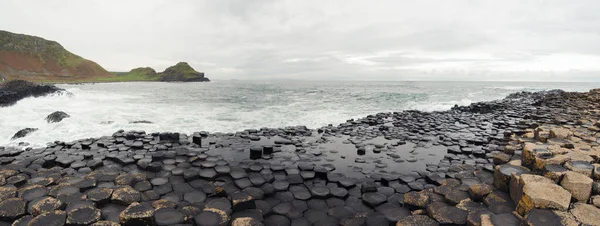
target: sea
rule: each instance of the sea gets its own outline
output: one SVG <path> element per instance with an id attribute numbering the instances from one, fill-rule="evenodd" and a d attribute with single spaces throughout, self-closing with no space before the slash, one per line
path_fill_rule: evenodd
<path id="1" fill-rule="evenodd" d="M 438 111 L 448 110 L 455 105 L 468 105 L 474 102 L 501 99 L 514 92 L 559 89 L 567 91 L 585 91 L 600 87 L 600 83 L 492 82 L 445 82 L 395 81 L 384 82 L 364 81 L 257 81 L 225 80 L 206 83 L 169 83 L 147 82 L 80 84 L 62 84 L 58 87 L 65 89 L 66 93 L 24 99 L 12 106 L 0 108 L 0 146 L 20 146 L 42 147 L 53 141 L 70 141 L 87 138 L 109 136 L 118 130 L 142 130 L 148 132 L 177 132 L 190 134 L 197 131 L 220 132 L 235 132 L 253 128 L 257 129 L 265 127 L 274 128 L 302 125 L 314 129 L 331 124 L 335 125 L 380 112 L 393 112 L 405 110 Z M 58 123 L 47 123 L 45 117 L 55 111 L 64 111 L 71 116 Z M 10 140 L 16 132 L 27 127 L 39 129 L 23 138 Z M 146 123 L 132 123 L 136 121 L 146 121 Z"/>

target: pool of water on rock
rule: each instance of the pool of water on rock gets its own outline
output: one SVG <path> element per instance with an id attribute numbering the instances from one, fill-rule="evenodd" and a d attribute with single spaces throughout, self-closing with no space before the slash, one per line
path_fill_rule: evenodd
<path id="1" fill-rule="evenodd" d="M 447 152 L 447 147 L 440 145 L 433 145 L 429 143 L 416 143 L 406 142 L 395 139 L 389 140 L 383 137 L 378 137 L 370 139 L 356 140 L 347 135 L 330 136 L 313 133 L 313 135 L 301 138 L 303 144 L 298 146 L 287 144 L 286 139 L 277 136 L 271 137 L 260 137 L 254 140 L 242 139 L 235 137 L 210 136 L 204 139 L 202 148 L 206 150 L 206 154 L 220 158 L 232 164 L 239 163 L 251 164 L 257 162 L 268 164 L 280 164 L 287 168 L 296 166 L 302 162 L 310 163 L 316 166 L 321 166 L 334 173 L 339 173 L 352 178 L 364 178 L 367 174 L 378 173 L 400 174 L 415 171 L 425 171 L 428 165 L 437 165 Z M 250 147 L 255 147 L 260 149 L 265 146 L 272 146 L 274 150 L 273 155 L 264 155 L 258 159 L 251 159 Z"/>

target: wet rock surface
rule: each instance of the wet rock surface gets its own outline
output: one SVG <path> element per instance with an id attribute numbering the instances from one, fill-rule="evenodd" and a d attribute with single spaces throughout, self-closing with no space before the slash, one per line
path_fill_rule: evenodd
<path id="1" fill-rule="evenodd" d="M 54 123 L 61 122 L 63 119 L 71 117 L 70 116 L 70 115 L 62 111 L 56 111 L 50 114 L 46 117 L 46 121 L 49 123 Z"/>
<path id="2" fill-rule="evenodd" d="M 58 92 L 63 90 L 53 85 L 41 85 L 34 83 L 21 80 L 12 80 L 0 86 L 0 107 L 4 107 L 9 106 L 14 104 L 20 100 L 29 97 L 37 97 Z"/>
<path id="3" fill-rule="evenodd" d="M 143 131 L 118 131 L 110 136 L 65 142 L 57 141 L 44 148 L 26 149 L 0 148 L 0 220 L 8 223 L 16 220 L 34 225 L 44 221 L 75 225 L 402 225 L 536 225 L 549 219 L 587 224 L 596 220 L 600 198 L 597 171 L 600 158 L 598 127 L 600 92 L 576 93 L 553 91 L 536 93 L 520 93 L 501 100 L 458 107 L 442 112 L 408 111 L 378 114 L 312 130 L 303 126 L 251 129 L 235 133 L 147 133 Z"/>
<path id="4" fill-rule="evenodd" d="M 12 140 L 25 137 L 26 136 L 29 134 L 38 130 L 38 128 L 24 128 L 15 133 L 11 139 Z"/>

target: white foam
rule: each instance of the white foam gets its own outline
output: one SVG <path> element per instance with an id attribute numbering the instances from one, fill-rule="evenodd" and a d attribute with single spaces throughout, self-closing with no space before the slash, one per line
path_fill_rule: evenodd
<path id="1" fill-rule="evenodd" d="M 406 88 L 404 83 L 386 84 L 386 89 L 380 90 L 369 84 L 353 84 L 346 86 L 339 83 L 324 84 L 319 83 L 285 84 L 255 84 L 243 82 L 213 82 L 204 84 L 164 83 L 131 83 L 84 85 L 62 85 L 74 95 L 53 95 L 36 98 L 27 98 L 10 107 L 0 108 L 0 146 L 13 146 L 23 141 L 36 146 L 43 146 L 56 140 L 66 141 L 110 135 L 119 129 L 130 130 L 143 130 L 149 133 L 167 131 L 189 133 L 199 131 L 222 132 L 237 132 L 248 128 L 279 127 L 301 125 L 316 128 L 330 124 L 338 124 L 352 118 L 357 118 L 380 112 L 389 112 L 410 109 L 429 111 L 438 111 L 447 110 L 456 105 L 467 105 L 473 102 L 502 98 L 513 91 L 499 92 L 495 90 L 475 87 L 467 89 L 452 87 L 441 89 L 436 86 L 414 89 Z M 55 111 L 64 111 L 72 116 L 58 123 L 47 123 L 44 117 Z M 12 141 L 10 139 L 16 132 L 27 127 L 40 129 L 23 138 Z M 130 121 L 147 120 L 154 124 L 131 124 Z M 114 121 L 110 124 L 102 124 L 109 121 Z"/>

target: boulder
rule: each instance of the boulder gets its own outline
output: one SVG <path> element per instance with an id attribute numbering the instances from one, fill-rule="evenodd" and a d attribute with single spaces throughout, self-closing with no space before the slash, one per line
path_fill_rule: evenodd
<path id="1" fill-rule="evenodd" d="M 66 118 L 70 117 L 70 115 L 62 111 L 56 111 L 50 114 L 46 117 L 46 121 L 49 123 L 54 123 L 62 121 L 65 117 Z"/>
<path id="2" fill-rule="evenodd" d="M 15 132 L 14 136 L 10 139 L 13 140 L 27 136 L 29 134 L 38 130 L 37 128 L 26 128 L 19 130 L 16 134 Z"/>
<path id="3" fill-rule="evenodd" d="M 560 186 L 556 184 L 552 183 L 536 182 L 530 183 L 525 183 L 522 189 L 522 195 L 520 199 L 517 203 L 516 211 L 523 216 L 527 214 L 530 210 L 535 208 L 544 209 L 552 209 L 564 211 L 568 209 L 570 202 L 571 198 L 571 194 L 566 190 Z"/>
<path id="4" fill-rule="evenodd" d="M 600 195 L 594 195 L 596 196 L 592 196 L 591 199 L 590 203 L 594 205 L 595 206 L 600 208 Z"/>
<path id="5" fill-rule="evenodd" d="M 518 203 L 520 199 L 521 200 L 523 193 L 523 188 L 526 184 L 535 183 L 546 183 L 551 184 L 555 183 L 551 180 L 542 176 L 531 174 L 523 174 L 519 176 L 515 175 L 511 177 L 509 194 L 512 200 L 516 203 Z"/>
<path id="6" fill-rule="evenodd" d="M 564 128 L 554 128 L 550 129 L 550 138 L 566 139 L 570 138 L 573 134 L 574 133 L 569 130 Z"/>
<path id="7" fill-rule="evenodd" d="M 585 225 L 597 225 L 600 221 L 600 209 L 592 205 L 580 203 L 575 203 L 573 209 L 571 209 L 571 213 L 577 220 Z"/>
<path id="8" fill-rule="evenodd" d="M 576 200 L 586 202 L 589 198 L 591 194 L 593 180 L 585 175 L 571 171 L 566 172 L 560 184 L 564 188 L 571 193 L 572 197 Z"/>

